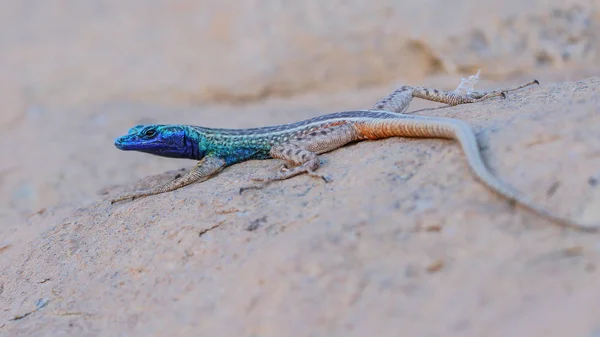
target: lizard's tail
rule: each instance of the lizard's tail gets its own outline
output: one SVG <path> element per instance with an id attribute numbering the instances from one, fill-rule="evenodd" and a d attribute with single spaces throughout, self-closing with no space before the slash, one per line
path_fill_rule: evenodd
<path id="1" fill-rule="evenodd" d="M 584 231 L 595 232 L 600 230 L 600 224 L 590 224 L 582 223 L 566 218 L 552 214 L 544 208 L 538 205 L 511 186 L 499 180 L 496 176 L 492 174 L 483 161 L 476 138 L 471 128 L 465 123 L 459 120 L 453 120 L 454 137 L 461 144 L 470 166 L 477 178 L 494 191 L 510 200 L 511 202 L 515 202 L 556 223 L 560 224 L 564 226 Z"/>
<path id="2" fill-rule="evenodd" d="M 592 224 L 580 223 L 576 221 L 552 214 L 547 210 L 532 201 L 514 188 L 503 182 L 493 175 L 483 161 L 475 134 L 469 125 L 460 120 L 446 118 L 409 115 L 402 115 L 397 118 L 391 119 L 379 119 L 358 127 L 364 137 L 370 139 L 378 139 L 390 137 L 411 137 L 434 138 L 445 138 L 457 140 L 461 145 L 470 167 L 477 178 L 494 192 L 513 202 L 517 203 L 550 220 L 563 226 L 579 230 L 591 232 L 600 231 L 600 224 Z"/>

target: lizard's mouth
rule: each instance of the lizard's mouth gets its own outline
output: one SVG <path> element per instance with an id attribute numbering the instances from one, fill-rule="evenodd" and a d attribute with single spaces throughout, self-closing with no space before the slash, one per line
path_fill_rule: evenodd
<path id="1" fill-rule="evenodd" d="M 114 143 L 115 147 L 116 147 L 121 150 L 140 150 L 150 146 L 148 146 L 148 142 L 142 142 L 134 140 L 127 136 L 123 136 L 118 138 L 117 138 Z"/>
<path id="2" fill-rule="evenodd" d="M 126 135 L 115 139 L 114 146 L 121 150 L 126 150 L 146 152 L 160 155 L 169 154 L 172 150 L 163 142 L 152 140 L 141 140 L 136 137 L 131 137 Z"/>
<path id="3" fill-rule="evenodd" d="M 128 143 L 126 139 L 123 139 L 126 137 L 120 137 L 116 139 L 114 143 L 115 147 L 116 147 L 121 150 L 125 150 L 129 149 L 129 141 Z"/>

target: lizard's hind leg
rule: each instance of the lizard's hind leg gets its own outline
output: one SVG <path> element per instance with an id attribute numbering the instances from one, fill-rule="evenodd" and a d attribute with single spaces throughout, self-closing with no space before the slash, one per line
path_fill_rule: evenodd
<path id="1" fill-rule="evenodd" d="M 325 126 L 297 138 L 273 147 L 270 151 L 271 157 L 285 160 L 287 165 L 281 166 L 274 176 L 267 178 L 258 178 L 253 180 L 262 181 L 266 183 L 279 180 L 284 180 L 302 174 L 306 174 L 327 181 L 329 180 L 323 176 L 315 172 L 320 166 L 319 154 L 331 151 L 341 147 L 352 141 L 359 139 L 360 136 L 356 129 L 350 124 L 344 124 L 333 126 Z"/>
<path id="2" fill-rule="evenodd" d="M 254 189 L 260 189 L 272 182 L 280 180 L 284 180 L 304 173 L 328 182 L 326 177 L 315 172 L 320 167 L 320 162 L 317 153 L 310 151 L 296 143 L 290 142 L 271 147 L 270 153 L 271 157 L 285 160 L 284 164 L 280 165 L 278 171 L 272 176 L 264 178 L 252 178 L 253 181 L 262 182 L 260 185 L 248 186 L 240 188 L 240 194 L 247 190 Z"/>
<path id="3" fill-rule="evenodd" d="M 267 182 L 271 181 L 287 179 L 297 175 L 305 173 L 311 176 L 325 180 L 327 183 L 327 179 L 323 176 L 314 172 L 320 167 L 320 161 L 317 154 L 306 149 L 295 143 L 287 143 L 273 147 L 270 152 L 272 157 L 282 159 L 286 161 L 286 164 L 282 165 L 274 176 L 263 181 Z"/>
<path id="4" fill-rule="evenodd" d="M 511 88 L 486 92 L 480 92 L 474 91 L 474 86 L 479 78 L 479 72 L 475 75 L 470 76 L 466 79 L 463 78 L 460 85 L 454 91 L 447 91 L 417 86 L 402 86 L 387 96 L 380 100 L 373 106 L 372 110 L 384 110 L 399 113 L 405 113 L 413 97 L 416 97 L 427 100 L 447 104 L 452 106 L 462 104 L 480 102 L 491 98 L 500 96 L 505 97 L 507 92 L 518 90 L 534 84 L 540 84 L 536 79 Z"/>

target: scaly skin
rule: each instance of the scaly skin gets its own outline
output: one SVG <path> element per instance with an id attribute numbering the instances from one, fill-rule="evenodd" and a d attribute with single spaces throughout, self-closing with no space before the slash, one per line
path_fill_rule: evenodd
<path id="1" fill-rule="evenodd" d="M 538 82 L 532 81 L 514 88 L 486 93 L 473 92 L 457 93 L 458 89 L 452 92 L 411 86 L 403 86 L 375 104 L 374 110 L 349 111 L 330 114 L 294 123 L 276 126 L 246 129 L 220 129 L 186 125 L 140 125 L 130 129 L 128 134 L 118 138 L 114 143 L 119 149 L 139 151 L 167 157 L 199 160 L 198 164 L 186 174 L 164 185 L 116 198 L 112 203 L 172 191 L 195 182 L 206 180 L 226 167 L 246 160 L 276 158 L 283 159 L 285 163 L 274 176 L 264 179 L 255 179 L 265 183 L 287 179 L 300 174 L 306 174 L 327 180 L 315 172 L 320 165 L 318 154 L 329 152 L 352 142 L 398 137 L 441 138 L 458 140 L 474 175 L 492 191 L 515 203 L 519 204 L 556 223 L 579 230 L 597 231 L 600 225 L 580 223 L 554 215 L 536 204 L 515 189 L 504 183 L 492 174 L 483 162 L 475 135 L 466 123 L 455 119 L 409 115 L 404 113 L 414 96 L 451 105 L 477 102 L 499 96 L 505 96 L 506 92 L 519 89 Z M 249 189 L 260 188 L 260 186 L 242 188 L 240 192 Z"/>

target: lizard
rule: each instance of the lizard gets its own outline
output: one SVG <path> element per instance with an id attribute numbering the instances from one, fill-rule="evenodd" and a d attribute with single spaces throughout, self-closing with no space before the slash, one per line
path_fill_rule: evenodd
<path id="1" fill-rule="evenodd" d="M 507 93 L 540 83 L 535 80 L 507 89 L 488 91 L 474 91 L 473 86 L 480 72 L 466 79 L 453 91 L 438 90 L 420 86 L 402 86 L 377 102 L 372 109 L 332 113 L 289 124 L 243 129 L 210 128 L 192 125 L 168 124 L 151 124 L 134 126 L 124 135 L 115 139 L 115 145 L 119 150 L 143 152 L 164 157 L 193 159 L 199 161 L 191 170 L 166 184 L 127 194 L 111 200 L 111 204 L 172 191 L 196 182 L 204 181 L 211 178 L 228 166 L 248 160 L 277 158 L 284 161 L 275 174 L 265 178 L 252 178 L 265 184 L 305 174 L 328 181 L 326 177 L 316 172 L 320 165 L 319 155 L 336 149 L 350 143 L 367 140 L 377 140 L 392 137 L 431 138 L 451 139 L 459 142 L 473 175 L 488 188 L 514 204 L 518 204 L 555 223 L 578 230 L 595 231 L 600 230 L 600 225 L 580 223 L 554 214 L 536 204 L 521 193 L 492 174 L 483 160 L 475 134 L 471 127 L 461 119 L 413 115 L 406 112 L 413 97 L 442 103 L 452 106 L 483 101 L 496 97 L 506 97 Z M 240 194 L 245 190 L 258 187 L 241 187 Z"/>

